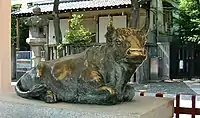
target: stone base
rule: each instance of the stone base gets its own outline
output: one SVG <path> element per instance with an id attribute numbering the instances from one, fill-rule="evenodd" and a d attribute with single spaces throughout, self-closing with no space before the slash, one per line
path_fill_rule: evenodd
<path id="1" fill-rule="evenodd" d="M 131 102 L 110 106 L 95 105 L 75 104 L 64 103 L 48 104 L 41 101 L 31 100 L 24 99 L 19 97 L 14 93 L 8 95 L 0 96 L 0 114 L 1 118 L 172 118 L 173 114 L 173 99 L 166 98 L 144 97 L 135 97 L 133 101 Z"/>

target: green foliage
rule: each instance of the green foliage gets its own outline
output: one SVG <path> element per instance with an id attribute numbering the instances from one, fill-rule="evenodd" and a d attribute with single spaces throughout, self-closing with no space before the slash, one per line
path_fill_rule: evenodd
<path id="1" fill-rule="evenodd" d="M 24 20 L 27 18 L 20 18 L 19 21 L 19 31 L 20 41 L 19 39 L 20 46 L 20 50 L 30 50 L 30 48 L 29 44 L 26 43 L 26 40 L 29 36 L 29 27 L 26 25 L 25 24 Z"/>
<path id="2" fill-rule="evenodd" d="M 12 15 L 11 16 L 11 43 L 14 44 L 16 40 L 16 16 Z M 22 6 L 13 5 L 11 8 L 12 13 L 13 12 L 19 9 L 19 7 L 20 7 Z"/>
<path id="3" fill-rule="evenodd" d="M 14 4 L 13 6 L 12 4 L 11 11 L 15 11 L 20 9 L 22 6 L 22 4 Z"/>
<path id="4" fill-rule="evenodd" d="M 11 18 L 11 43 L 13 44 L 16 40 L 16 17 L 12 15 Z"/>
<path id="5" fill-rule="evenodd" d="M 180 0 L 179 11 L 178 9 L 179 18 L 175 20 L 175 22 L 179 27 L 177 31 L 179 38 L 183 41 L 190 41 L 200 43 L 200 5 L 198 1 L 199 0 Z"/>
<path id="6" fill-rule="evenodd" d="M 79 15 L 73 14 L 72 17 L 74 18 L 70 19 L 69 23 L 70 21 L 70 26 L 68 31 L 66 32 L 65 41 L 71 44 L 81 44 L 90 43 L 92 39 L 92 35 L 93 36 L 91 32 L 84 27 L 82 21 L 83 23 L 83 15 Z"/>
<path id="7" fill-rule="evenodd" d="M 26 38 L 30 37 L 29 36 L 29 27 L 26 25 L 24 23 L 25 18 L 20 18 L 19 21 L 19 31 L 20 41 L 19 39 L 20 46 L 20 50 L 29 50 L 30 47 L 29 46 L 26 42 Z M 16 42 L 16 17 L 15 15 L 11 15 L 11 40 L 12 44 L 15 44 Z M 15 5 L 14 7 L 12 7 L 13 12 L 16 8 L 17 11 L 18 7 L 17 9 Z"/>

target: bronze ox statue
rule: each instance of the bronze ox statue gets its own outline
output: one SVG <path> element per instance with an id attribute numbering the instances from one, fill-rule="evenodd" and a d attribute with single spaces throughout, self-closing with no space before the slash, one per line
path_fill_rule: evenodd
<path id="1" fill-rule="evenodd" d="M 54 103 L 59 101 L 66 102 L 74 103 L 95 104 L 108 105 L 132 100 L 135 94 L 133 84 L 129 83 L 131 77 L 138 67 L 142 64 L 146 57 L 146 51 L 145 47 L 146 37 L 146 30 L 143 29 L 139 30 L 128 28 L 119 28 L 115 29 L 111 22 L 107 28 L 107 32 L 105 36 L 108 43 L 98 46 L 90 47 L 81 53 L 67 56 L 54 60 L 47 61 L 38 63 L 38 66 L 27 72 L 19 79 L 15 88 L 17 95 L 18 95 L 24 98 L 33 99 L 37 99 L 42 100 L 48 103 Z"/>

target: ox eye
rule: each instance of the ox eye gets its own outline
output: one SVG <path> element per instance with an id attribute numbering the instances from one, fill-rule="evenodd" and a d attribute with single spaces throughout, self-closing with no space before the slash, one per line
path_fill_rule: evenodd
<path id="1" fill-rule="evenodd" d="M 129 42 L 128 41 L 124 41 L 123 46 L 126 47 L 130 47 L 131 46 Z"/>
<path id="2" fill-rule="evenodd" d="M 117 45 L 121 45 L 123 43 L 121 41 L 117 40 L 116 43 Z"/>

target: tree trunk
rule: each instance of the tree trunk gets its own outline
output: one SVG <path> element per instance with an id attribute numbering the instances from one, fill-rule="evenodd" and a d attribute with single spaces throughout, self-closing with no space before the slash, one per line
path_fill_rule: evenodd
<path id="1" fill-rule="evenodd" d="M 131 13 L 131 18 L 130 27 L 134 28 L 138 28 L 137 27 L 139 16 L 140 9 L 139 5 L 138 0 L 131 0 L 132 7 L 130 8 L 132 8 Z"/>
<path id="2" fill-rule="evenodd" d="M 132 8 L 131 15 L 131 19 L 130 26 L 131 28 L 135 28 L 137 29 L 139 17 L 140 17 L 140 5 L 145 4 L 143 3 L 148 2 L 151 0 L 131 0 Z M 148 57 L 143 64 L 143 65 L 140 66 L 135 74 L 136 74 L 136 82 L 139 83 L 145 83 L 149 81 L 149 70 L 150 68 L 149 57 Z M 148 28 L 149 26 L 149 14 L 147 14 L 147 19 L 146 17 L 145 25 L 142 30 L 146 29 L 145 30 L 145 31 L 150 28 Z M 149 53 L 149 50 L 148 51 Z"/>
<path id="3" fill-rule="evenodd" d="M 140 5 L 141 5 L 147 2 L 152 1 L 150 0 L 131 0 L 131 18 L 130 27 L 135 28 L 137 28 L 138 22 L 140 15 Z"/>
<path id="4" fill-rule="evenodd" d="M 62 43 L 62 35 L 60 27 L 59 11 L 59 0 L 54 0 L 53 15 L 54 30 L 55 34 L 56 44 L 58 45 Z M 58 52 L 58 57 L 62 57 L 63 55 L 62 49 L 61 48 Z"/>

